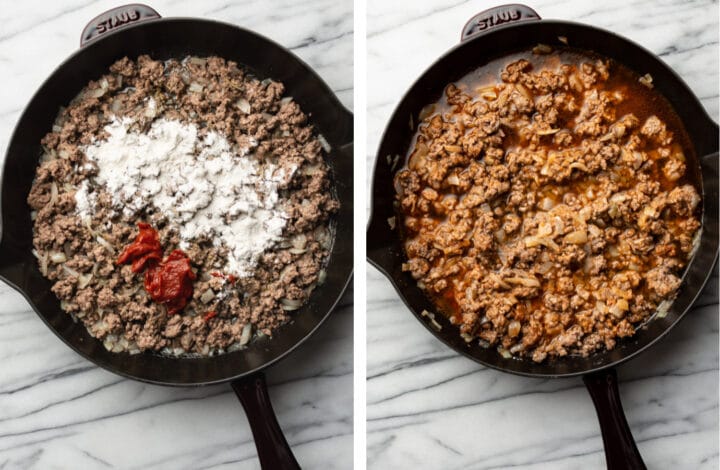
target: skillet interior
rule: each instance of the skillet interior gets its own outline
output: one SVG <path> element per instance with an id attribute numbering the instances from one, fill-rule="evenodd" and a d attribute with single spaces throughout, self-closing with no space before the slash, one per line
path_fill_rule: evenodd
<path id="1" fill-rule="evenodd" d="M 339 102 L 327 85 L 304 63 L 284 48 L 256 34 L 228 24 L 198 19 L 163 19 L 139 24 L 103 37 L 75 53 L 52 74 L 36 93 L 20 118 L 9 145 L 2 180 L 2 240 L 0 244 L 0 276 L 20 291 L 47 325 L 64 341 L 82 356 L 115 373 L 148 382 L 169 385 L 197 385 L 225 381 L 252 373 L 277 361 L 294 349 L 324 321 L 342 294 L 351 276 L 353 239 L 352 224 L 352 116 Z M 323 134 L 332 147 L 329 162 L 341 208 L 336 217 L 336 238 L 330 257 L 325 284 L 314 291 L 307 305 L 294 313 L 296 320 L 280 328 L 271 340 L 265 339 L 255 341 L 245 350 L 210 358 L 197 359 L 165 357 L 151 354 L 126 355 L 110 353 L 79 324 L 74 323 L 59 307 L 59 301 L 50 290 L 51 282 L 42 277 L 32 254 L 32 226 L 26 201 L 41 151 L 40 140 L 50 129 L 60 107 L 67 104 L 89 80 L 98 78 L 116 60 L 126 55 L 133 58 L 146 53 L 156 59 L 181 58 L 187 55 L 217 55 L 245 66 L 261 78 L 269 77 L 284 83 L 287 94 L 294 97 L 319 132 Z"/>
<path id="2" fill-rule="evenodd" d="M 468 344 L 459 336 L 458 330 L 441 315 L 435 315 L 442 328 L 439 332 L 419 312 L 425 310 L 434 311 L 434 307 L 420 290 L 409 274 L 402 272 L 401 265 L 405 257 L 396 232 L 390 229 L 387 219 L 395 215 L 393 208 L 394 195 L 393 182 L 394 173 L 387 161 L 387 155 L 405 155 L 413 133 L 408 124 L 411 115 L 416 122 L 420 110 L 439 96 L 445 86 L 491 60 L 515 51 L 531 48 L 540 43 L 562 46 L 557 36 L 566 36 L 571 47 L 592 51 L 615 60 L 642 75 L 650 72 L 656 89 L 670 101 L 685 126 L 698 156 L 718 151 L 718 127 L 707 115 L 702 106 L 687 85 L 668 67 L 647 50 L 610 32 L 577 23 L 544 20 L 513 24 L 493 30 L 457 46 L 431 66 L 411 87 L 396 109 L 381 140 L 373 176 L 372 203 L 373 212 L 367 233 L 368 255 L 372 263 L 387 275 L 408 307 L 430 332 L 457 351 L 486 366 L 521 375 L 545 377 L 573 376 L 616 365 L 638 354 L 659 339 L 679 321 L 700 293 L 709 275 L 718 250 L 718 183 L 717 154 L 712 158 L 691 161 L 701 170 L 703 201 L 703 228 L 699 249 L 685 271 L 679 295 L 664 318 L 655 318 L 628 340 L 622 341 L 611 351 L 602 351 L 587 358 L 574 356 L 538 364 L 528 360 L 505 359 L 493 349 L 484 349 L 475 342 Z"/>

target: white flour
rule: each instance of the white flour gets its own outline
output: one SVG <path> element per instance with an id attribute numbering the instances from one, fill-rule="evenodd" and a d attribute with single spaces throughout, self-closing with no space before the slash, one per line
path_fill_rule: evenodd
<path id="1" fill-rule="evenodd" d="M 259 165 L 246 154 L 252 149 L 243 149 L 240 154 L 234 153 L 225 137 L 212 131 L 203 138 L 198 136 L 198 127 L 172 120 L 157 119 L 145 135 L 128 131 L 132 120 L 125 118 L 112 122 L 104 128 L 110 134 L 107 140 L 96 142 L 84 148 L 86 156 L 97 164 L 99 172 L 95 179 L 113 196 L 113 206 L 131 217 L 146 207 L 152 207 L 168 218 L 169 223 L 179 228 L 182 248 L 186 248 L 188 242 L 207 235 L 218 246 L 225 246 L 229 249 L 226 271 L 241 277 L 250 275 L 261 253 L 279 241 L 288 217 L 279 206 L 278 185 L 290 176 L 271 164 Z M 95 200 L 86 181 L 76 193 L 77 211 L 82 217 L 91 214 L 95 207 Z"/>

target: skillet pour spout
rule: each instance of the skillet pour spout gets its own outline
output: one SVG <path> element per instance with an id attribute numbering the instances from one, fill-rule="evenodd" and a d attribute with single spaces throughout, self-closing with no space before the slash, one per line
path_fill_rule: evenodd
<path id="1" fill-rule="evenodd" d="M 461 42 L 432 64 L 412 85 L 397 105 L 386 127 L 377 152 L 371 190 L 371 214 L 367 229 L 367 260 L 388 278 L 407 307 L 432 335 L 457 352 L 484 366 L 517 375 L 542 378 L 582 377 L 594 402 L 599 419 L 609 469 L 644 469 L 645 465 L 634 441 L 620 402 L 617 377 L 614 368 L 642 353 L 664 337 L 685 315 L 701 292 L 710 274 L 718 253 L 718 126 L 707 114 L 698 99 L 680 77 L 657 56 L 629 40 L 611 32 L 588 25 L 558 20 L 542 20 L 535 11 L 524 5 L 512 4 L 491 9 L 474 16 L 463 28 Z M 396 228 L 394 174 L 402 165 L 402 157 L 410 146 L 414 131 L 408 128 L 408 119 L 415 123 L 422 109 L 442 93 L 445 86 L 493 59 L 532 48 L 539 44 L 592 51 L 616 61 L 630 69 L 652 75 L 654 88 L 670 102 L 687 131 L 695 152 L 687 165 L 697 167 L 703 203 L 701 235 L 698 247 L 684 272 L 677 297 L 663 318 L 654 317 L 629 340 L 619 342 L 615 349 L 600 351 L 588 357 L 572 356 L 540 363 L 512 358 L 505 358 L 494 350 L 481 347 L 477 342 L 467 343 L 461 338 L 456 327 L 442 315 L 435 315 L 439 330 L 421 311 L 434 311 L 435 307 L 418 287 L 415 280 L 401 268 L 405 258 L 400 235 Z"/>
<path id="2" fill-rule="evenodd" d="M 0 202 L 2 230 L 0 237 L 0 278 L 23 295 L 42 321 L 67 345 L 86 359 L 114 374 L 152 384 L 170 386 L 197 386 L 230 382 L 247 412 L 262 466 L 268 469 L 295 469 L 299 466 L 284 436 L 271 406 L 263 371 L 292 353 L 320 328 L 340 300 L 352 276 L 353 218 L 353 163 L 352 159 L 353 117 L 319 76 L 305 63 L 284 47 L 258 34 L 231 24 L 196 18 L 163 18 L 153 9 L 144 5 L 130 4 L 110 10 L 92 20 L 82 33 L 82 47 L 61 64 L 40 87 L 23 112 L 10 139 L 3 169 Z M 327 278 L 322 287 L 315 290 L 306 304 L 294 312 L 293 321 L 280 327 L 271 339 L 265 337 L 252 341 L 246 349 L 212 357 L 195 358 L 166 356 L 146 353 L 133 355 L 110 352 L 60 308 L 60 302 L 51 290 L 52 284 L 42 276 L 32 253 L 33 225 L 26 200 L 42 150 L 39 142 L 51 128 L 59 109 L 64 106 L 91 80 L 97 79 L 115 62 L 125 56 L 135 58 L 143 54 L 162 60 L 193 55 L 217 55 L 241 64 L 257 76 L 283 82 L 286 91 L 311 118 L 314 128 L 325 138 L 330 148 L 327 159 L 340 208 L 335 217 L 335 238 L 326 268 Z"/>

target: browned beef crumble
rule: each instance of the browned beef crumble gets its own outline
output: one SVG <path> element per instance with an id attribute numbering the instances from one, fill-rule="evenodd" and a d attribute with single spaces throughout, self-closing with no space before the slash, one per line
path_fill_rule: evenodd
<path id="1" fill-rule="evenodd" d="M 397 199 L 407 260 L 403 267 L 469 342 L 475 340 L 508 356 L 528 357 L 537 362 L 570 354 L 588 355 L 601 348 L 613 349 L 618 338 L 628 337 L 660 307 L 673 299 L 701 224 L 698 219 L 700 196 L 687 177 L 685 153 L 678 135 L 685 130 L 672 131 L 656 104 L 663 98 L 637 84 L 637 76 L 607 60 L 564 61 L 555 56 L 542 63 L 522 58 L 506 65 L 498 78 L 473 89 L 464 81 L 449 85 L 439 103 L 425 109 L 406 166 L 396 174 Z"/>
<path id="2" fill-rule="evenodd" d="M 52 290 L 61 300 L 62 307 L 114 352 L 164 351 L 177 355 L 187 353 L 210 355 L 244 346 L 251 334 L 268 335 L 291 318 L 291 312 L 307 301 L 311 291 L 325 279 L 324 267 L 332 241 L 330 219 L 339 204 L 332 194 L 329 170 L 323 159 L 322 145 L 305 115 L 291 98 L 283 96 L 283 84 L 269 80 L 258 80 L 236 64 L 217 57 L 156 61 L 145 55 L 134 61 L 124 57 L 111 66 L 108 74 L 90 83 L 59 115 L 53 129 L 43 139 L 44 154 L 27 201 L 34 212 L 34 244 L 41 270 L 54 284 Z M 137 236 L 136 222 L 145 221 L 157 229 L 166 255 L 178 246 L 178 227 L 170 226 L 160 212 L 143 213 L 141 221 L 111 210 L 111 195 L 98 187 L 98 211 L 87 221 L 76 215 L 74 195 L 79 184 L 97 174 L 97 169 L 87 160 L 81 147 L 106 136 L 103 128 L 115 115 L 132 117 L 138 129 L 147 130 L 155 118 L 175 119 L 196 124 L 203 134 L 210 130 L 218 131 L 240 148 L 248 147 L 248 138 L 257 140 L 256 159 L 273 162 L 282 168 L 298 167 L 291 180 L 280 189 L 290 204 L 284 208 L 289 218 L 282 243 L 263 254 L 253 274 L 234 283 L 211 274 L 225 265 L 225 249 L 214 247 L 211 240 L 202 240 L 185 249 L 197 274 L 193 297 L 182 313 L 168 317 L 164 307 L 152 302 L 142 285 L 142 276 L 116 264 L 117 255 Z M 151 96 L 157 104 L 156 112 L 149 112 L 144 104 Z M 215 317 L 205 320 L 207 312 L 216 312 Z"/>

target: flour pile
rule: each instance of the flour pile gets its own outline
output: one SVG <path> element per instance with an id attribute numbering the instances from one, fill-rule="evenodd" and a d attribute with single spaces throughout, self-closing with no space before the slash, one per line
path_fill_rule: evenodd
<path id="1" fill-rule="evenodd" d="M 131 119 L 114 120 L 104 128 L 109 136 L 106 140 L 97 141 L 83 149 L 88 159 L 96 164 L 99 171 L 94 181 L 104 187 L 113 197 L 113 206 L 130 218 L 144 209 L 155 209 L 179 229 L 181 248 L 187 248 L 187 243 L 207 236 L 217 246 L 224 246 L 229 250 L 226 271 L 239 277 L 250 275 L 261 254 L 280 240 L 288 217 L 282 209 L 277 189 L 292 176 L 271 163 L 258 164 L 248 153 L 253 149 L 248 147 L 235 154 L 227 139 L 219 133 L 210 132 L 203 137 L 199 136 L 197 126 L 174 120 L 161 119 L 155 120 L 147 133 L 130 132 Z M 76 210 L 80 216 L 91 216 L 95 207 L 95 196 L 86 179 L 76 194 Z"/>

